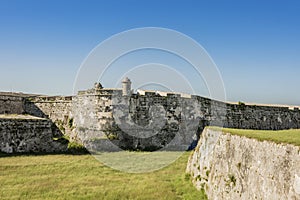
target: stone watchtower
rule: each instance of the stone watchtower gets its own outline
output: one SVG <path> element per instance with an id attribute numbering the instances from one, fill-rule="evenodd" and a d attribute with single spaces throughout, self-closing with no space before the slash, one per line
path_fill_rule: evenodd
<path id="1" fill-rule="evenodd" d="M 94 84 L 94 89 L 103 89 L 103 85 L 102 87 L 101 83 L 97 82 Z"/>
<path id="2" fill-rule="evenodd" d="M 130 96 L 131 94 L 131 82 L 129 78 L 127 77 L 125 77 L 122 82 L 122 92 L 123 96 Z"/>

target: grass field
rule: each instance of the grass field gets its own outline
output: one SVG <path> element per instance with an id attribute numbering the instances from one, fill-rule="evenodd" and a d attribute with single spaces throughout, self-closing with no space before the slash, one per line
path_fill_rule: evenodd
<path id="1" fill-rule="evenodd" d="M 26 155 L 18 155 L 12 156 L 0 155 L 0 199 L 119 199 L 206 199 L 204 192 L 196 190 L 191 181 L 189 175 L 185 174 L 185 169 L 190 152 L 186 152 L 179 157 L 176 161 L 169 165 L 171 161 L 176 159 L 180 154 L 173 152 L 159 152 L 149 155 L 145 152 L 119 152 L 99 155 L 95 156 L 103 162 L 100 162 L 90 155 Z M 269 140 L 278 143 L 289 143 L 300 146 L 300 130 L 267 131 L 234 129 L 214 127 L 209 127 L 210 129 L 219 130 L 233 134 L 261 140 Z M 151 169 L 158 169 L 168 164 L 168 166 L 156 171 L 147 173 L 127 173 L 107 167 L 102 163 L 105 163 L 117 169 L 133 172 L 148 171 Z"/>
<path id="2" fill-rule="evenodd" d="M 91 155 L 26 155 L 18 156 L 0 157 L 0 199 L 206 199 L 203 191 L 197 191 L 192 184 L 189 176 L 185 174 L 185 169 L 190 152 L 185 152 L 179 159 L 170 165 L 160 170 L 148 173 L 126 173 L 109 168 L 98 161 Z M 140 154 L 143 152 L 136 152 L 133 154 Z M 167 152 L 162 156 L 169 156 Z"/>
<path id="3" fill-rule="evenodd" d="M 230 133 L 236 135 L 243 136 L 251 138 L 254 138 L 260 141 L 266 140 L 275 142 L 276 143 L 281 143 L 292 144 L 298 146 L 300 146 L 300 129 L 281 130 L 277 131 L 267 130 L 257 130 L 237 129 L 226 128 L 214 127 L 209 127 L 210 129 L 217 130 L 222 130 L 223 132 Z"/>

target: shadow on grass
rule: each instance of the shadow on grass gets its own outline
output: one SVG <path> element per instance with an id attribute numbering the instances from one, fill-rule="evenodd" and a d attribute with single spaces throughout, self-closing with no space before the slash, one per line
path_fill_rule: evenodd
<path id="1" fill-rule="evenodd" d="M 33 156 L 50 155 L 89 155 L 90 153 L 85 149 L 77 150 L 71 149 L 65 152 L 33 152 L 15 153 L 10 153 L 0 152 L 0 158 L 3 157 L 8 157 L 25 156 Z"/>

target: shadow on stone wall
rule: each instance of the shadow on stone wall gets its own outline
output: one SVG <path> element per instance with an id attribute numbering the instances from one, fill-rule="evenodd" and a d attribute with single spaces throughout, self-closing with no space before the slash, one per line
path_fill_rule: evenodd
<path id="1" fill-rule="evenodd" d="M 22 101 L 23 103 L 22 108 L 18 109 L 23 112 L 10 113 L 11 115 L 0 118 L 0 156 L 4 156 L 30 154 L 59 154 L 64 153 L 71 154 L 78 154 L 87 153 L 84 147 L 74 143 L 69 142 L 69 138 L 64 135 L 63 127 L 60 127 L 50 119 L 46 113 L 45 113 L 38 107 L 32 102 L 25 98 L 23 98 Z"/>

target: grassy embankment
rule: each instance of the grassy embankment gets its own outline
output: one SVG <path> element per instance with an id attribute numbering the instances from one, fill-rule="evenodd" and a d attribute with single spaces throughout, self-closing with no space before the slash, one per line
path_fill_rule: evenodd
<path id="1" fill-rule="evenodd" d="M 229 133 L 235 135 L 244 136 L 249 138 L 253 138 L 258 140 L 261 141 L 267 140 L 268 141 L 272 141 L 276 143 L 280 143 L 291 144 L 298 146 L 300 146 L 300 129 L 281 130 L 277 131 L 267 130 L 258 130 L 238 129 L 227 128 L 213 127 L 208 127 L 213 130 L 217 130 L 221 131 L 225 133 Z"/>
<path id="2" fill-rule="evenodd" d="M 0 157 L 0 180 L 1 184 L 0 191 L 0 199 L 205 199 L 204 192 L 196 190 L 192 184 L 189 176 L 185 174 L 185 170 L 189 152 L 185 152 L 178 160 L 167 167 L 154 172 L 144 173 L 127 173 L 115 170 L 105 166 L 90 155 L 29 155 Z M 163 157 L 169 156 L 169 151 L 164 154 L 158 154 Z M 138 155 L 143 154 L 143 152 L 132 152 Z"/>

